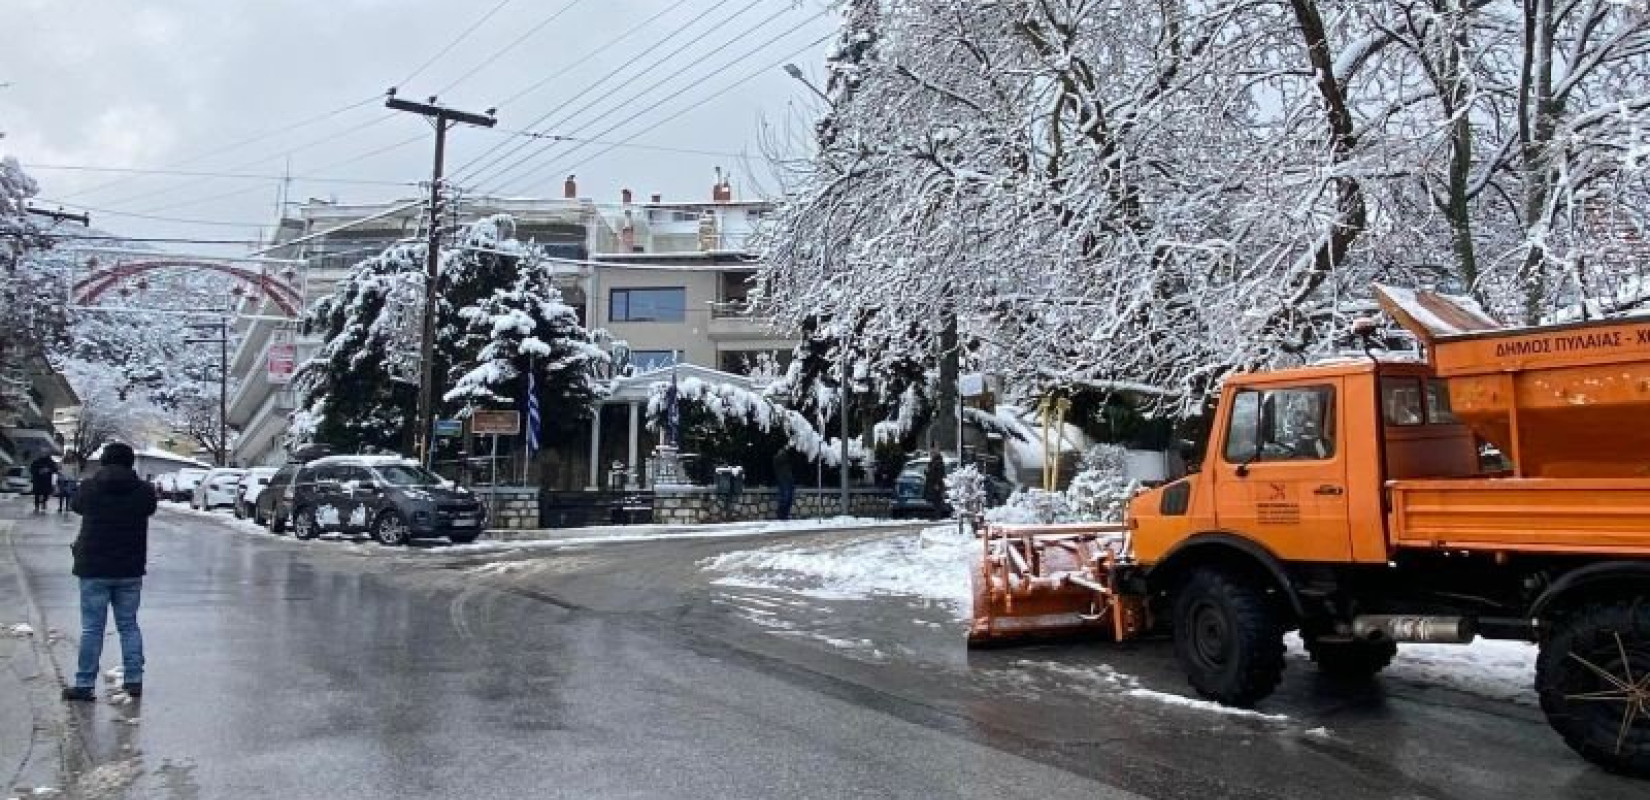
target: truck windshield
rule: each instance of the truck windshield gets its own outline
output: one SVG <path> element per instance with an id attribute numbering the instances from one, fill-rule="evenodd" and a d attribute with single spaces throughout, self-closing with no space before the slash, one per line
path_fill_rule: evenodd
<path id="1" fill-rule="evenodd" d="M 416 465 L 382 465 L 376 468 L 384 483 L 393 486 L 428 486 L 440 484 L 440 478 Z"/>

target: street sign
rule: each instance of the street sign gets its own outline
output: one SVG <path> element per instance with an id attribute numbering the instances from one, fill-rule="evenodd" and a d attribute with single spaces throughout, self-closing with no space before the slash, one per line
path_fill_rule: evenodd
<path id="1" fill-rule="evenodd" d="M 958 386 L 960 394 L 965 397 L 976 397 L 985 393 L 986 389 L 985 375 L 978 373 L 966 373 L 959 376 L 958 381 Z"/>
<path id="2" fill-rule="evenodd" d="M 493 410 L 475 410 L 471 418 L 471 433 L 478 435 L 502 435 L 513 436 L 520 434 L 520 412 L 512 410 L 499 411 Z"/>
<path id="3" fill-rule="evenodd" d="M 461 420 L 451 420 L 439 419 L 434 421 L 434 436 L 441 438 L 456 438 L 462 436 L 463 428 L 463 424 Z"/>
<path id="4" fill-rule="evenodd" d="M 272 384 L 286 384 L 291 381 L 296 367 L 296 344 L 289 342 L 277 342 L 269 346 L 267 354 L 267 381 Z"/>

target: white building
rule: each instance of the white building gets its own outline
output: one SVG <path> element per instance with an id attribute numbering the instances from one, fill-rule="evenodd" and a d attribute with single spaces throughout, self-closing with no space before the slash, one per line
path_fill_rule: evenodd
<path id="1" fill-rule="evenodd" d="M 562 299 L 579 310 L 587 328 L 600 328 L 628 344 L 637 372 L 669 365 L 674 360 L 735 373 L 747 372 L 752 365 L 786 361 L 795 342 L 773 336 L 762 321 L 751 318 L 745 300 L 755 268 L 744 247 L 771 204 L 734 201 L 729 185 L 719 180 L 707 202 L 666 203 L 658 196 L 640 204 L 627 189 L 614 204 L 578 197 L 576 182 L 570 176 L 561 199 L 463 198 L 457 215 L 462 222 L 502 213 L 515 217 L 517 238 L 535 243 L 567 266 Z M 329 293 L 352 265 L 393 243 L 420 235 L 422 205 L 414 200 L 353 206 L 310 200 L 281 222 L 276 241 L 294 243 L 269 254 L 273 258 L 302 260 L 286 272 L 308 304 Z M 312 354 L 320 342 L 298 334 L 296 324 L 272 319 L 281 313 L 272 301 L 255 298 L 240 323 L 242 340 L 229 365 L 240 384 L 229 402 L 228 421 L 240 431 L 232 461 L 242 465 L 278 464 L 286 457 L 282 441 L 296 403 L 295 391 L 269 370 L 271 346 L 291 343 L 299 365 Z"/>

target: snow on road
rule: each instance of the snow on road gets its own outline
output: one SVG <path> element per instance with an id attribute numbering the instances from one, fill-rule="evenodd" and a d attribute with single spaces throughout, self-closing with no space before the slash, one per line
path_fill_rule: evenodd
<path id="1" fill-rule="evenodd" d="M 701 562 L 701 567 L 716 576 L 711 584 L 730 589 L 756 589 L 817 599 L 842 600 L 900 597 L 928 600 L 943 606 L 958 624 L 966 621 L 971 606 L 968 572 L 976 554 L 977 540 L 947 527 L 933 527 L 911 534 L 860 536 L 830 543 L 784 544 L 727 553 Z M 1470 645 L 1404 645 L 1383 677 L 1422 686 L 1442 686 L 1479 696 L 1530 705 L 1537 702 L 1532 686 L 1537 648 L 1527 643 L 1481 640 Z M 1312 668 L 1298 636 L 1291 634 L 1286 641 L 1296 669 Z M 1134 678 L 1113 671 L 1089 677 L 1119 685 Z M 1149 691 L 1134 684 L 1121 689 L 1136 696 Z M 916 620 L 913 624 L 928 627 L 935 623 Z"/>

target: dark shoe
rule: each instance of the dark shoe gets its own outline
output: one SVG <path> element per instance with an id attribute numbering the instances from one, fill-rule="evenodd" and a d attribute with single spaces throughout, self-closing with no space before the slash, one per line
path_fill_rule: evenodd
<path id="1" fill-rule="evenodd" d="M 127 695 L 133 698 L 140 698 L 143 693 L 143 683 L 124 683 L 122 688 Z"/>
<path id="2" fill-rule="evenodd" d="M 79 701 L 90 702 L 95 701 L 95 693 L 93 688 L 87 687 L 65 687 L 62 692 L 62 699 L 68 701 Z"/>

